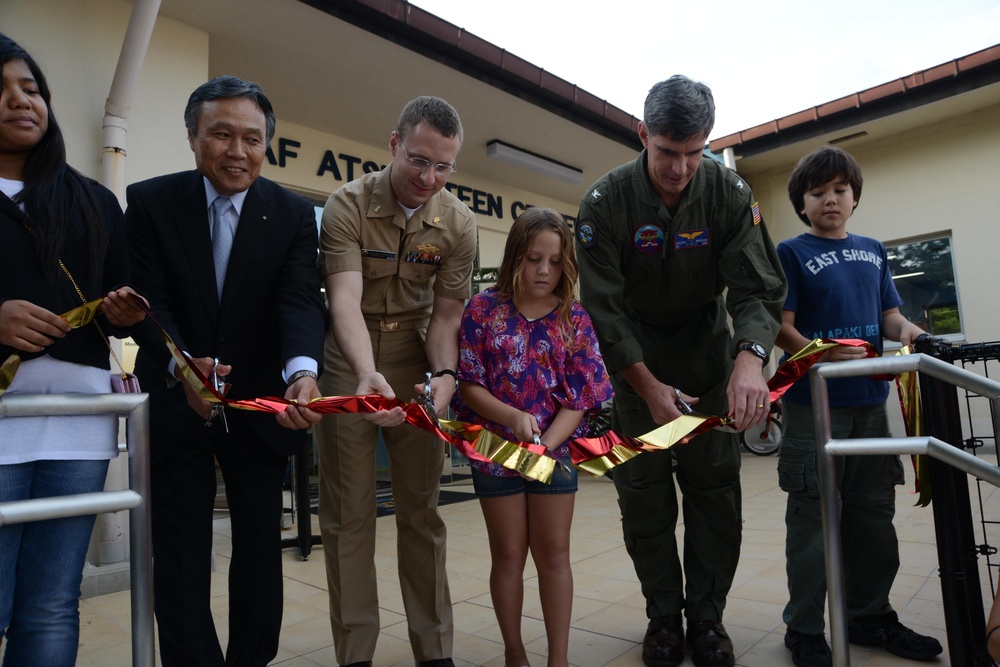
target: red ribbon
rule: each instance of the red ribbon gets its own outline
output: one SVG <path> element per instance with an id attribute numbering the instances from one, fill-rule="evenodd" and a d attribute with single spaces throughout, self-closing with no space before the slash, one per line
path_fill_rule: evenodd
<path id="1" fill-rule="evenodd" d="M 405 415 L 405 423 L 425 431 L 449 443 L 470 459 L 487 462 L 501 462 L 504 466 L 549 482 L 554 462 L 544 460 L 552 455 L 546 447 L 532 443 L 507 441 L 478 425 L 432 418 L 421 404 L 403 402 L 397 398 L 388 399 L 379 395 L 323 397 L 313 400 L 306 407 L 322 414 L 348 414 L 371 413 L 400 407 Z M 568 443 L 572 463 L 578 468 L 596 476 L 643 452 L 662 450 L 674 444 L 687 442 L 713 428 L 731 424 L 731 418 L 711 415 L 690 415 L 700 420 L 695 426 L 666 444 L 649 444 L 642 439 L 659 440 L 645 436 L 634 438 L 610 432 L 598 437 L 572 439 Z M 142 299 L 136 298 L 137 302 L 159 329 L 166 345 L 186 378 L 206 400 L 237 409 L 277 414 L 298 403 L 279 397 L 265 397 L 235 400 L 229 399 L 214 389 L 209 380 L 198 368 L 188 363 L 187 357 L 179 350 Z M 839 344 L 866 348 L 868 357 L 878 356 L 875 350 L 868 342 L 857 339 L 817 339 L 784 362 L 768 382 L 771 402 L 778 400 L 792 384 L 804 376 L 827 350 Z M 511 444 L 524 451 L 524 457 L 504 455 L 502 461 L 496 461 L 475 447 L 481 440 L 506 445 Z M 540 460 L 549 465 L 537 466 Z"/>

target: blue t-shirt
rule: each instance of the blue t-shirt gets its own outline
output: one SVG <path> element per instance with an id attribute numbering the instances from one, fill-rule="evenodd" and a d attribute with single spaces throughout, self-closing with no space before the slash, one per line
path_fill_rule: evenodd
<path id="1" fill-rule="evenodd" d="M 900 306 L 902 302 L 892 281 L 884 246 L 877 240 L 852 234 L 844 239 L 829 239 L 805 233 L 778 244 L 777 251 L 788 281 L 788 293 L 783 309 L 795 312 L 795 327 L 806 339 L 825 338 L 851 338 L 867 340 L 881 355 L 883 338 L 881 327 L 883 311 Z M 876 405 L 886 402 L 889 389 L 888 382 L 864 377 L 831 379 L 828 384 L 831 407 L 854 407 Z M 784 396 L 793 403 L 805 405 L 812 404 L 808 376 L 794 384 Z"/>

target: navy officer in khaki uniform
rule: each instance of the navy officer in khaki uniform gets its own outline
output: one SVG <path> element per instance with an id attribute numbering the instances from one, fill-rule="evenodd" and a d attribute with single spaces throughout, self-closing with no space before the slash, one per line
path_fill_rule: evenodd
<path id="1" fill-rule="evenodd" d="M 613 428 L 633 437 L 676 419 L 691 403 L 699 413 L 733 416 L 738 430 L 762 423 L 769 409 L 768 391 L 761 370 L 777 335 L 786 290 L 782 268 L 748 185 L 729 169 L 702 154 L 714 121 L 714 101 L 709 87 L 679 75 L 654 85 L 646 99 L 639 135 L 644 149 L 637 159 L 608 173 L 588 190 L 581 204 L 576 231 L 583 305 L 590 312 L 615 389 Z M 740 457 L 736 434 L 714 430 L 665 452 L 644 454 L 614 469 L 612 475 L 618 491 L 625 543 L 640 581 L 650 621 L 643 644 L 643 661 L 651 667 L 672 667 L 684 661 L 683 615 L 687 617 L 687 636 L 696 666 L 734 665 L 733 645 L 720 621 L 739 558 L 741 538 Z M 675 533 L 678 510 L 675 480 L 683 496 L 685 534 L 683 573 Z M 727 325 L 727 311 L 732 318 L 733 335 Z"/>
<path id="2" fill-rule="evenodd" d="M 473 212 L 444 188 L 453 170 L 463 137 L 459 115 L 449 103 L 436 97 L 418 97 L 407 104 L 389 141 L 392 162 L 381 172 L 366 174 L 333 193 L 324 207 L 320 240 L 320 268 L 325 278 L 332 323 L 325 350 L 325 371 L 319 388 L 324 395 L 376 394 L 408 400 L 430 371 L 432 397 L 439 414 L 444 415 L 455 390 L 459 324 L 465 301 L 470 297 L 471 273 L 478 244 Z M 398 542 L 399 579 L 414 659 L 423 667 L 452 666 L 453 622 L 450 596 L 445 568 L 445 527 L 436 507 L 446 447 L 428 433 L 403 424 L 401 408 L 371 414 L 326 416 L 317 427 L 320 474 L 320 522 L 329 586 L 331 623 L 338 664 L 370 667 L 380 628 L 375 568 L 376 444 L 379 426 L 389 453 Z"/>

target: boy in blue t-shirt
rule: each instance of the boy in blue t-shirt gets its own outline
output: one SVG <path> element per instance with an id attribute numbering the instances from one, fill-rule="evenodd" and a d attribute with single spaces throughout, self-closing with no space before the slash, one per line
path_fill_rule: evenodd
<path id="1" fill-rule="evenodd" d="M 884 246 L 877 240 L 847 233 L 846 224 L 860 200 L 862 178 L 859 164 L 844 151 L 827 145 L 801 158 L 789 178 L 789 196 L 799 217 L 809 226 L 808 232 L 779 244 L 777 250 L 789 284 L 777 345 L 791 355 L 815 338 L 852 338 L 868 340 L 881 354 L 883 337 L 907 345 L 924 331 L 906 320 L 897 307 L 902 303 L 892 282 Z M 899 566 L 898 543 L 893 525 L 895 486 L 905 481 L 899 456 L 857 456 L 836 458 L 838 488 L 842 503 L 842 530 L 850 642 L 867 646 L 878 646 L 910 660 L 927 660 L 943 652 L 939 641 L 903 627 L 887 599 Z M 790 600 L 782 613 L 786 628 L 785 642 L 797 667 L 824 667 L 832 664 L 832 654 L 824 635 L 826 577 L 816 463 L 816 445 L 808 377 L 792 386 L 783 399 L 783 433 L 778 469 L 780 487 L 788 493 L 786 516 L 786 568 Z M 835 439 L 890 436 L 885 406 L 889 383 L 864 376 L 829 381 L 832 435 Z M 828 351 L 819 361 L 830 362 L 865 358 L 864 349 L 840 345 Z"/>

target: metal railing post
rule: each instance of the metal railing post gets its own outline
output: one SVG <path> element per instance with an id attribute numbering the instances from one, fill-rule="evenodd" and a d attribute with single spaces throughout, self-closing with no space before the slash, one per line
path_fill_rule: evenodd
<path id="1" fill-rule="evenodd" d="M 151 516 L 149 501 L 151 497 L 149 423 L 149 405 L 148 394 L 142 394 L 147 398 L 135 408 L 126 422 L 130 488 L 138 493 L 146 501 L 129 512 L 130 539 L 130 580 L 132 643 L 133 666 L 141 665 L 151 667 L 155 666 L 155 646 L 153 612 L 153 590 Z"/>
<path id="2" fill-rule="evenodd" d="M 836 462 L 825 446 L 832 438 L 831 419 L 827 381 L 821 374 L 814 372 L 810 374 L 810 386 L 813 399 L 814 426 L 817 445 L 817 471 L 819 486 L 826 573 L 828 588 L 829 621 L 834 662 L 834 667 L 849 667 L 849 651 L 847 629 L 847 616 L 846 593 L 844 585 L 844 567 L 841 528 L 841 511 L 836 474 Z M 840 582 L 838 586 L 828 582 Z"/>
<path id="3" fill-rule="evenodd" d="M 129 462 L 129 490 L 104 492 L 24 500 L 0 503 L 0 525 L 92 514 L 111 511 L 130 510 L 130 582 L 133 667 L 155 667 L 155 648 L 153 628 L 152 557 L 151 527 L 149 511 L 150 484 L 149 435 L 149 394 L 57 394 L 35 395 L 0 395 L 0 418 L 66 415 L 86 415 L 113 414 L 126 417 L 127 443 Z"/>
<path id="4" fill-rule="evenodd" d="M 819 464 L 824 470 L 818 475 L 823 524 L 834 667 L 850 667 L 840 528 L 839 500 L 834 477 L 829 474 L 833 467 L 830 456 L 922 454 L 1000 487 L 1000 469 L 951 444 L 961 441 L 961 424 L 957 417 L 957 394 L 951 394 L 956 411 L 933 427 L 940 433 L 957 429 L 958 436 L 949 443 L 935 437 L 831 440 L 829 402 L 826 381 L 834 378 L 919 372 L 923 399 L 949 410 L 949 402 L 937 387 L 923 392 L 923 378 L 927 376 L 960 387 L 989 399 L 996 410 L 1000 403 L 1000 383 L 957 367 L 923 353 L 894 357 L 840 362 L 833 364 L 818 364 L 810 370 Z M 957 565 L 965 570 L 965 584 L 969 583 L 968 571 L 974 572 L 975 586 L 967 585 L 964 609 L 952 611 L 953 601 L 947 600 L 943 605 L 952 665 L 991 665 L 984 646 L 985 636 L 977 636 L 984 628 L 983 606 L 978 584 L 974 540 L 970 537 L 965 562 L 960 558 Z M 965 518 L 938 512 L 938 505 L 947 505 L 953 513 L 963 510 L 957 502 L 949 502 L 948 496 L 960 495 L 953 486 L 940 498 L 934 496 L 935 524 L 969 522 L 971 536 L 971 508 L 968 502 L 967 479 L 965 483 Z M 942 576 L 943 597 L 959 597 L 951 583 Z M 952 633 L 952 626 L 968 627 L 968 632 Z M 942 540 L 953 539 L 936 535 L 939 551 Z M 979 596 L 973 604 L 972 592 Z M 994 427 L 1000 422 L 994 414 Z"/>

